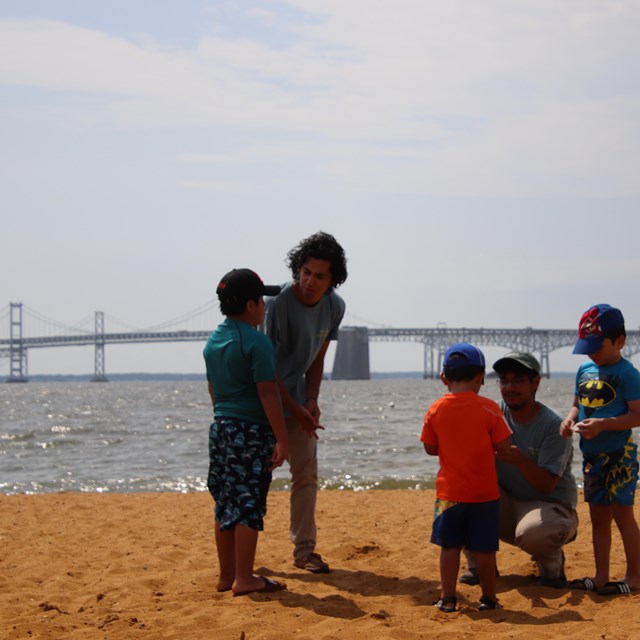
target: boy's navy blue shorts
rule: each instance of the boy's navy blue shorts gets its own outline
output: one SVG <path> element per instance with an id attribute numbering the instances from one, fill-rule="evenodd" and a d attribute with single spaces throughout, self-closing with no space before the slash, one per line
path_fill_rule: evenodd
<path id="1" fill-rule="evenodd" d="M 275 440 L 273 433 L 269 425 L 251 423 L 232 418 L 215 418 L 209 430 L 209 459 L 208 488 L 215 501 L 214 513 L 222 531 L 231 530 L 240 524 L 259 531 L 263 531 L 263 519 L 266 513 L 266 499 L 272 476 L 270 469 Z"/>
<path id="2" fill-rule="evenodd" d="M 638 476 L 637 446 L 631 436 L 624 447 L 614 452 L 585 455 L 583 460 L 584 490 L 585 501 L 595 505 L 603 505 L 618 504 L 628 506 L 633 505 Z"/>
<path id="3" fill-rule="evenodd" d="M 476 503 L 459 503 L 440 499 L 436 499 L 433 525 L 432 529 L 431 542 L 445 548 L 466 547 L 469 551 L 486 552 L 493 552 L 499 549 L 499 500 Z"/>

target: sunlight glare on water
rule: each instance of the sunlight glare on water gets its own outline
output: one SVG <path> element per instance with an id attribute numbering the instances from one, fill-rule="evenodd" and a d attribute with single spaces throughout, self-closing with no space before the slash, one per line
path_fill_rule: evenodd
<path id="1" fill-rule="evenodd" d="M 115 381 L 104 384 L 56 382 L 0 385 L 0 493 L 37 493 L 59 491 L 130 492 L 145 491 L 206 491 L 208 426 L 211 420 L 211 406 L 205 383 L 186 381 Z M 433 487 L 438 459 L 426 456 L 418 439 L 425 410 L 445 389 L 440 381 L 416 379 L 376 379 L 365 381 L 323 381 L 320 402 L 324 431 L 320 432 L 319 453 L 320 483 L 323 488 L 349 490 Z M 569 377 L 542 381 L 538 398 L 563 415 L 572 401 L 573 381 Z M 287 489 L 289 476 L 286 465 L 274 473 L 273 489 Z M 489 380 L 481 393 L 497 400 L 499 396 L 495 381 Z M 574 472 L 578 478 L 580 454 L 574 455 Z"/>

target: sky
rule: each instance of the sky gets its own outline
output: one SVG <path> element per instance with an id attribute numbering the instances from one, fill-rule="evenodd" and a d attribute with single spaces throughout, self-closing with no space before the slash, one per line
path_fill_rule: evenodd
<path id="1" fill-rule="evenodd" d="M 135 327 L 148 327 L 189 313 L 213 299 L 218 278 L 233 267 L 251 267 L 268 282 L 287 281 L 286 253 L 303 238 L 321 229 L 334 235 L 348 254 L 349 280 L 338 290 L 347 303 L 347 326 L 574 328 L 583 310 L 600 301 L 622 308 L 630 329 L 640 326 L 639 266 L 640 142 L 640 4 L 634 0 L 287 0 L 180 0 L 0 0 L 0 191 L 2 195 L 0 311 L 14 301 L 70 326 L 100 310 Z M 106 372 L 200 372 L 202 344 L 107 346 Z M 29 373 L 92 373 L 92 348 L 30 350 Z M 423 353 L 418 344 L 371 344 L 371 370 L 421 370 Z M 552 353 L 551 368 L 575 368 L 575 357 Z M 0 359 L 0 375 L 8 371 L 7 359 Z"/>

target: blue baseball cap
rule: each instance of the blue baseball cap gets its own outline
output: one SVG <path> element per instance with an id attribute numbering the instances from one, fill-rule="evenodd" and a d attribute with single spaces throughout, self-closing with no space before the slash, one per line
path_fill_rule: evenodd
<path id="1" fill-rule="evenodd" d="M 478 366 L 484 369 L 486 368 L 485 358 L 481 350 L 469 343 L 459 343 L 451 346 L 446 352 L 444 358 L 443 367 L 454 368 L 465 366 Z"/>
<path id="2" fill-rule="evenodd" d="M 578 340 L 575 345 L 573 351 L 574 354 L 580 354 L 589 355 L 594 353 L 600 349 L 603 343 L 604 339 L 608 337 L 614 332 L 624 328 L 624 319 L 620 310 L 607 304 L 598 304 L 591 307 L 583 313 L 578 326 Z"/>

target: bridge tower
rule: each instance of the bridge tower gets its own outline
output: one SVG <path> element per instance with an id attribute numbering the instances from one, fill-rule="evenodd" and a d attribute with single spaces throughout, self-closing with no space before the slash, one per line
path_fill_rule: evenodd
<path id="1" fill-rule="evenodd" d="M 104 333 L 104 311 L 95 311 L 95 352 L 94 377 L 90 380 L 93 382 L 107 382 L 108 380 L 105 374 L 105 363 L 104 350 L 105 346 Z"/>
<path id="2" fill-rule="evenodd" d="M 339 330 L 339 337 L 335 355 L 331 380 L 364 380 L 370 378 L 369 357 L 369 340 L 367 327 L 347 327 Z"/>
<path id="3" fill-rule="evenodd" d="M 551 376 L 550 371 L 549 355 L 549 351 L 548 344 L 541 346 L 540 353 L 541 376 L 545 377 L 549 380 Z"/>
<path id="4" fill-rule="evenodd" d="M 423 344 L 424 352 L 423 379 L 438 379 L 441 370 L 444 352 L 438 343 L 431 343 L 425 340 Z"/>
<path id="5" fill-rule="evenodd" d="M 9 347 L 10 357 L 10 372 L 6 382 L 27 382 L 27 349 L 24 345 L 23 340 L 22 303 L 10 303 L 10 343 Z"/>

